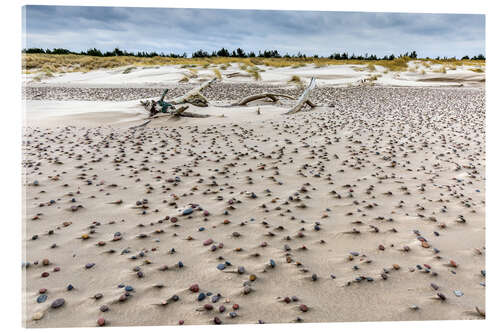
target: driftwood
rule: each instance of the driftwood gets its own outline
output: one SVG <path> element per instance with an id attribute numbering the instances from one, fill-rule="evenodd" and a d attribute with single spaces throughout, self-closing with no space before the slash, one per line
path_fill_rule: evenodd
<path id="1" fill-rule="evenodd" d="M 206 97 L 201 94 L 201 91 L 207 87 L 214 82 L 217 79 L 215 78 L 205 82 L 201 85 L 189 91 L 185 94 L 168 102 L 175 105 L 180 104 L 188 103 L 197 106 L 205 107 L 208 106 L 208 101 Z"/>
<path id="2" fill-rule="evenodd" d="M 249 74 L 247 74 L 239 72 L 235 72 L 226 74 L 224 75 L 228 78 L 237 77 L 239 76 L 240 77 L 251 77 L 251 75 Z"/>
<path id="3" fill-rule="evenodd" d="M 165 102 L 163 101 L 168 90 L 166 89 L 159 101 L 152 100 L 140 101 L 141 105 L 149 112 L 149 120 L 142 124 L 135 126 L 129 128 L 132 129 L 143 127 L 150 123 L 152 119 L 164 116 L 169 116 L 202 118 L 209 117 L 209 115 L 190 113 L 192 112 L 185 112 L 189 106 L 185 105 L 175 108 L 173 105 L 188 103 L 197 106 L 205 107 L 208 106 L 208 100 L 201 93 L 202 90 L 207 87 L 217 79 L 214 78 L 189 91 L 185 94 L 171 101 Z"/>
<path id="4" fill-rule="evenodd" d="M 201 118 L 206 118 L 211 116 L 206 114 L 201 114 L 189 112 L 183 112 L 182 115 L 184 117 Z"/>
<path id="5" fill-rule="evenodd" d="M 244 98 L 240 100 L 240 101 L 233 104 L 230 106 L 243 106 L 249 103 L 250 102 L 261 99 L 267 98 L 271 99 L 272 102 L 276 102 L 278 101 L 278 97 L 281 97 L 289 99 L 295 99 L 295 97 L 288 95 L 284 94 L 270 93 L 261 93 L 263 94 L 252 95 Z M 316 104 L 315 104 L 308 99 L 305 103 L 312 107 L 316 107 Z"/>
<path id="6" fill-rule="evenodd" d="M 171 115 L 177 116 L 181 116 L 185 110 L 186 110 L 190 107 L 187 105 L 185 105 L 180 107 L 176 109 L 174 109 L 171 113 Z"/>
<path id="7" fill-rule="evenodd" d="M 139 128 L 144 127 L 151 122 L 151 119 L 142 124 L 135 126 L 129 128 L 131 129 L 135 129 Z"/>
<path id="8" fill-rule="evenodd" d="M 311 80 L 309 85 L 304 91 L 298 100 L 298 102 L 293 108 L 289 110 L 286 114 L 293 114 L 299 112 L 309 99 L 312 92 L 316 84 L 316 81 L 314 77 Z"/>

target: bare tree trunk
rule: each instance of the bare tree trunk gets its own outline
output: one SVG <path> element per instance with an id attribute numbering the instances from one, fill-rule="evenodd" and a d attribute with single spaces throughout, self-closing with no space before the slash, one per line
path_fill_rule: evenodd
<path id="1" fill-rule="evenodd" d="M 316 81 L 314 77 L 312 77 L 309 85 L 304 91 L 298 100 L 298 103 L 293 108 L 289 110 L 286 114 L 293 114 L 299 112 L 307 101 L 308 101 L 311 94 L 316 84 Z"/>

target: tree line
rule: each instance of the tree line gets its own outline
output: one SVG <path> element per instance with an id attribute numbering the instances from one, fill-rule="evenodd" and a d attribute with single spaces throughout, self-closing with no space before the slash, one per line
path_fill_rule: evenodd
<path id="1" fill-rule="evenodd" d="M 354 53 L 350 55 L 346 52 L 340 53 L 333 53 L 329 56 L 325 57 L 321 57 L 316 54 L 312 56 L 308 56 L 300 52 L 293 55 L 287 54 L 281 55 L 278 50 L 267 50 L 255 52 L 251 51 L 247 53 L 240 48 L 230 51 L 224 47 L 217 51 L 208 52 L 200 49 L 191 54 L 191 58 L 229 57 L 242 58 L 291 58 L 295 59 L 316 58 L 325 58 L 339 60 L 393 60 L 399 57 L 408 57 L 414 59 L 418 58 L 417 51 L 407 52 L 398 56 L 393 54 L 380 57 L 373 54 L 355 55 Z M 93 48 L 86 51 L 75 52 L 67 49 L 61 48 L 46 49 L 40 48 L 26 48 L 21 51 L 27 54 L 70 54 L 94 56 L 100 57 L 123 56 L 150 57 L 188 58 L 187 53 L 179 54 L 174 53 L 140 52 L 130 52 L 116 48 L 112 51 L 103 51 Z M 460 60 L 485 60 L 485 56 L 482 54 L 470 57 L 467 55 L 463 56 Z M 437 56 L 434 60 L 443 60 L 456 59 L 455 57 L 451 58 Z M 432 59 L 428 57 L 424 59 Z"/>

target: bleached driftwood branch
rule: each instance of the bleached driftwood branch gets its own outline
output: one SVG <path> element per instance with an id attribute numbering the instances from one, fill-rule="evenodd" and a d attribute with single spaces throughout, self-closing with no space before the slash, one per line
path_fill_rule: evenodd
<path id="1" fill-rule="evenodd" d="M 227 78 L 238 77 L 238 76 L 243 77 L 251 77 L 251 75 L 249 74 L 238 72 L 235 72 L 226 74 L 225 75 Z"/>
<path id="2" fill-rule="evenodd" d="M 281 97 L 289 99 L 295 99 L 295 97 L 288 95 L 284 94 L 270 93 L 263 93 L 261 94 L 253 95 L 246 97 L 235 103 L 231 105 L 234 106 L 243 106 L 249 103 L 250 102 L 261 99 L 267 98 L 271 99 L 272 102 L 276 102 L 278 101 L 278 97 Z M 306 102 L 309 106 L 314 107 L 317 105 L 315 104 L 309 100 L 306 100 Z"/>
<path id="3" fill-rule="evenodd" d="M 289 110 L 286 114 L 293 114 L 299 112 L 309 99 L 313 89 L 314 89 L 316 85 L 316 81 L 314 77 L 312 77 L 309 86 L 305 89 L 301 96 L 299 97 L 298 102 L 293 108 Z"/>
<path id="4" fill-rule="evenodd" d="M 207 87 L 214 82 L 218 78 L 214 78 L 205 82 L 198 87 L 192 89 L 182 96 L 178 97 L 173 100 L 168 102 L 174 105 L 188 103 L 197 106 L 205 107 L 208 106 L 208 101 L 206 97 L 201 94 L 201 91 Z"/>

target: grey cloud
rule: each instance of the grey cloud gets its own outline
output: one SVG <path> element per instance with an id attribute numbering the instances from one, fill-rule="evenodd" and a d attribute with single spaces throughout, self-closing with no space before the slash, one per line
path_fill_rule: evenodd
<path id="1" fill-rule="evenodd" d="M 107 50 L 117 47 L 131 51 L 146 51 L 191 53 L 200 48 L 209 51 L 225 47 L 231 49 L 241 47 L 246 50 L 278 49 L 282 53 L 305 52 L 309 54 L 329 55 L 333 52 L 365 53 L 382 55 L 416 50 L 420 56 L 457 56 L 484 53 L 485 15 L 378 13 L 297 11 L 186 9 L 105 7 L 52 6 L 26 6 L 26 46 L 47 48 L 62 47 L 78 51 L 94 47 Z"/>

